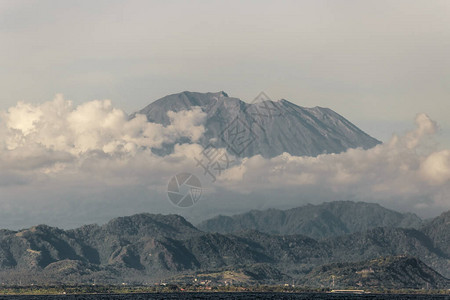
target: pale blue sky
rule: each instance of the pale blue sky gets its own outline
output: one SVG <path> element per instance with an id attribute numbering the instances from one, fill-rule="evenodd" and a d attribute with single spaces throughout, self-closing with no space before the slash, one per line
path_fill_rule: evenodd
<path id="1" fill-rule="evenodd" d="M 411 126 L 416 113 L 425 112 L 441 125 L 440 142 L 450 146 L 450 54 L 450 1 L 182 1 L 41 1 L 0 0 L 0 109 L 6 109 L 21 100 L 38 103 L 52 99 L 57 92 L 78 103 L 96 99 L 111 99 L 115 105 L 130 113 L 165 95 L 186 90 L 203 92 L 224 90 L 231 95 L 249 101 L 262 90 L 275 99 L 284 98 L 303 106 L 323 106 L 332 108 L 377 138 L 385 140 L 394 132 L 402 132 Z"/>

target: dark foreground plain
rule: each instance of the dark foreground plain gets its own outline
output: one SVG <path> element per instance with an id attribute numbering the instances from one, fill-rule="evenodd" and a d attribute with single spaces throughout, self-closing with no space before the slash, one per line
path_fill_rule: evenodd
<path id="1" fill-rule="evenodd" d="M 110 294 L 80 295 L 22 295 L 0 296 L 0 299 L 17 300 L 41 300 L 45 299 L 88 300 L 104 300 L 108 299 L 117 300 L 139 299 L 143 300 L 150 299 L 164 300 L 165 299 L 215 299 L 219 300 L 238 299 L 322 299 L 390 299 L 394 300 L 413 299 L 433 299 L 446 300 L 450 299 L 450 295 L 435 295 L 401 294 L 360 294 L 362 295 L 348 294 L 318 293 L 259 293 L 248 292 L 244 293 L 160 293 L 156 294 L 152 293 L 134 294 Z"/>

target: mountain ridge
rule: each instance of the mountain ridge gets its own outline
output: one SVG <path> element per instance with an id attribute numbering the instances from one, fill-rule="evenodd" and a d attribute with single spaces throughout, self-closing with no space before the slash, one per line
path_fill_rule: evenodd
<path id="1" fill-rule="evenodd" d="M 103 225 L 86 225 L 75 229 L 65 230 L 44 225 L 40 225 L 18 231 L 0 230 L 0 276 L 5 284 L 14 284 L 19 280 L 24 283 L 90 283 L 94 281 L 100 283 L 140 283 L 209 271 L 220 273 L 224 270 L 243 272 L 258 282 L 281 282 L 287 278 L 300 281 L 309 279 L 308 275 L 316 268 L 324 265 L 344 262 L 353 263 L 391 256 L 409 255 L 425 263 L 427 267 L 417 262 L 411 271 L 414 277 L 411 281 L 402 281 L 401 286 L 417 285 L 421 287 L 429 275 L 431 282 L 447 282 L 426 268 L 432 268 L 444 276 L 450 277 L 450 259 L 443 249 L 449 245 L 437 243 L 421 230 L 389 227 L 379 227 L 359 232 L 318 240 L 302 235 L 284 235 L 270 234 L 252 230 L 229 234 L 203 232 L 180 216 L 143 213 L 125 217 L 116 218 Z M 402 263 L 382 274 L 401 272 Z M 439 217 L 434 220 L 436 233 L 442 229 Z"/>
<path id="2" fill-rule="evenodd" d="M 388 289 L 417 288 L 420 286 L 425 289 L 435 289 L 446 288 L 448 284 L 448 280 L 421 261 L 421 260 L 410 256 L 403 255 L 399 256 L 392 256 L 370 260 L 348 263 L 335 263 L 319 267 L 314 270 L 301 282 L 306 285 L 327 287 L 332 286 L 336 288 L 362 287 L 367 288 L 381 288 Z"/>
<path id="3" fill-rule="evenodd" d="M 205 231 L 214 231 L 224 233 L 228 233 L 251 229 L 274 234 L 302 234 L 314 238 L 319 239 L 341 234 L 347 234 L 362 230 L 366 230 L 382 226 L 413 228 L 419 228 L 424 223 L 417 215 L 408 213 L 401 213 L 387 209 L 376 203 L 372 203 L 345 201 L 334 201 L 316 205 L 308 204 L 303 206 L 285 210 L 274 209 L 270 209 L 262 211 L 258 210 L 253 210 L 245 213 L 228 216 L 218 216 L 204 221 L 196 226 Z"/>

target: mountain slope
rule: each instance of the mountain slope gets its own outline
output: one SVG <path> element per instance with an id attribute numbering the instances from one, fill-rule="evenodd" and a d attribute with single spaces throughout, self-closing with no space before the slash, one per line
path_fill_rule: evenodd
<path id="1" fill-rule="evenodd" d="M 19 231 L 0 230 L 0 277 L 5 284 L 32 283 L 40 284 L 59 283 L 119 283 L 124 282 L 135 283 L 152 282 L 167 278 L 190 276 L 197 273 L 214 273 L 219 277 L 233 272 L 258 283 L 279 283 L 287 278 L 301 281 L 316 267 L 329 263 L 359 261 L 388 256 L 408 254 L 418 258 L 444 275 L 449 276 L 450 263 L 446 254 L 434 246 L 430 238 L 423 233 L 413 229 L 391 228 L 377 228 L 365 231 L 318 241 L 303 235 L 273 235 L 256 231 L 243 231 L 235 234 L 206 233 L 197 229 L 180 216 L 172 215 L 139 214 L 114 219 L 104 225 L 88 225 L 74 230 L 65 230 L 41 225 Z M 413 280 L 402 282 L 402 286 L 415 285 L 421 287 L 422 281 Z"/>
<path id="2" fill-rule="evenodd" d="M 384 228 L 380 227 L 369 230 L 328 239 L 322 241 L 322 245 L 330 250 L 333 261 L 357 261 L 376 258 L 381 256 L 404 255 L 409 255 L 417 257 L 421 259 L 431 267 L 446 277 L 450 277 L 450 260 L 448 256 L 439 249 L 435 248 L 430 238 L 423 233 L 415 229 L 393 228 Z"/>
<path id="3" fill-rule="evenodd" d="M 441 250 L 445 253 L 450 257 L 450 211 L 448 211 L 435 218 L 430 222 L 425 225 L 421 230 L 428 235 L 433 241 L 435 246 Z"/>
<path id="4" fill-rule="evenodd" d="M 137 114 L 144 114 L 150 122 L 154 122 L 167 126 L 171 122 L 166 112 L 171 111 L 177 112 L 190 109 L 196 106 L 200 107 L 207 115 L 205 127 L 206 131 L 200 142 L 205 148 L 211 141 L 218 148 L 227 148 L 234 156 L 249 157 L 259 154 L 265 157 L 275 157 L 285 152 L 298 156 L 315 156 L 325 153 L 338 153 L 351 148 L 361 147 L 367 149 L 379 144 L 379 141 L 369 136 L 343 117 L 330 109 L 321 107 L 307 108 L 298 106 L 286 100 L 274 101 L 268 100 L 251 104 L 245 103 L 239 99 L 230 97 L 225 92 L 207 93 L 182 92 L 182 93 L 170 95 L 157 100 L 129 117 L 133 118 Z M 248 142 L 237 145 L 232 136 L 232 131 L 237 128 L 243 132 L 239 140 Z M 160 151 L 162 154 L 171 152 L 171 145 Z"/>
<path id="5" fill-rule="evenodd" d="M 226 233 L 247 230 L 256 230 L 269 233 L 278 234 L 302 234 L 317 239 L 346 234 L 371 229 L 377 227 L 393 227 L 416 228 L 421 227 L 422 221 L 416 215 L 410 214 L 404 214 L 387 209 L 377 204 L 359 202 L 343 201 L 337 201 L 320 204 L 322 205 L 308 205 L 292 209 L 286 210 L 271 209 L 263 211 L 254 210 L 247 213 L 231 216 L 219 216 L 205 221 L 199 224 L 198 228 L 205 231 Z"/>
<path id="6" fill-rule="evenodd" d="M 400 289 L 405 288 L 418 288 L 443 289 L 449 287 L 450 281 L 426 265 L 419 259 L 408 256 L 394 256 L 353 263 L 336 263 L 319 267 L 314 270 L 303 279 L 302 283 L 309 286 L 317 286 L 341 288 L 353 288 L 357 287 L 366 288 Z"/>
<path id="7" fill-rule="evenodd" d="M 182 239 L 186 239 L 203 233 L 190 224 L 183 218 L 177 215 L 169 215 L 140 214 L 132 216 L 116 218 L 104 225 L 88 225 L 72 230 L 65 231 L 57 228 L 41 225 L 19 231 L 0 231 L 0 273 L 7 272 L 2 278 L 20 278 L 23 283 L 26 279 L 25 274 L 31 276 L 30 283 L 39 281 L 48 282 L 54 280 L 65 280 L 69 272 L 73 281 L 79 283 L 95 278 L 104 282 L 117 282 L 119 278 L 130 278 L 139 277 L 145 274 L 159 275 L 165 272 L 196 268 L 198 263 L 182 245 Z"/>

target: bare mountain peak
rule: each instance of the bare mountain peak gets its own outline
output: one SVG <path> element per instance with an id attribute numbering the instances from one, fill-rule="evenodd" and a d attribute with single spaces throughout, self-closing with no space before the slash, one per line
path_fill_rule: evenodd
<path id="1" fill-rule="evenodd" d="M 259 154 L 267 158 L 278 156 L 285 152 L 298 156 L 315 156 L 325 153 L 339 153 L 351 148 L 360 147 L 366 149 L 376 146 L 380 142 L 368 135 L 342 116 L 328 108 L 317 107 L 307 108 L 299 106 L 285 99 L 273 101 L 266 94 L 262 93 L 249 104 L 237 98 L 230 97 L 224 91 L 204 93 L 185 91 L 181 93 L 169 95 L 157 100 L 131 116 L 132 119 L 136 114 L 145 114 L 149 122 L 154 122 L 167 126 L 170 122 L 167 112 L 188 110 L 198 106 L 207 114 L 205 126 L 206 131 L 199 144 L 206 147 L 211 140 L 217 141 L 216 148 L 229 148 L 229 143 L 224 137 L 224 133 L 234 124 L 240 124 L 246 129 L 243 133 L 242 139 L 252 141 L 242 149 L 232 151 L 234 155 L 242 157 L 250 157 Z M 169 153 L 173 147 L 169 147 L 161 153 Z"/>

